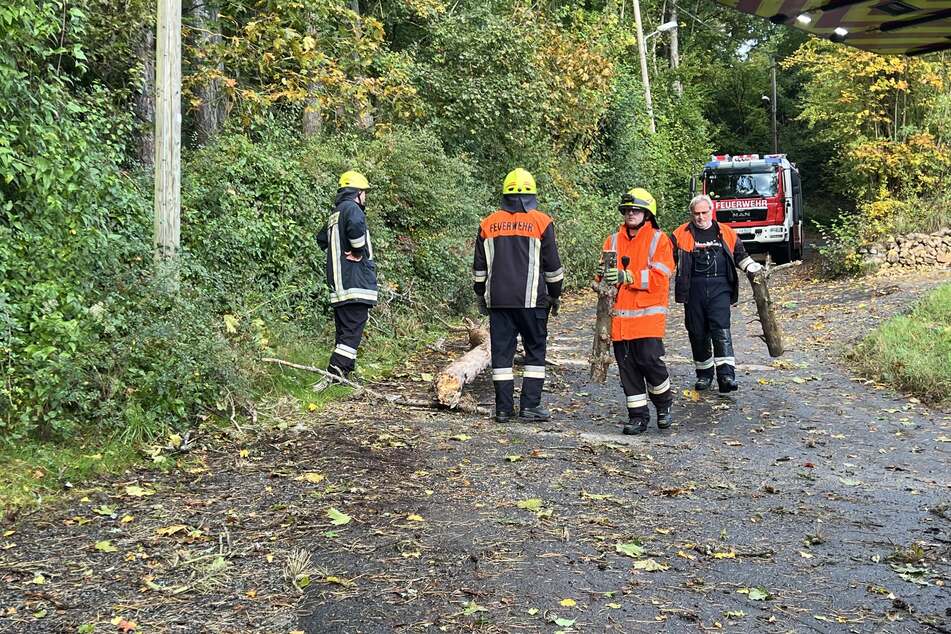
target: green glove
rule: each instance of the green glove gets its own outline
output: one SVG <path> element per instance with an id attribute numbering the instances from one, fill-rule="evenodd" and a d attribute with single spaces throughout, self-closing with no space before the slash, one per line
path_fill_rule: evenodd
<path id="1" fill-rule="evenodd" d="M 617 284 L 618 282 L 619 273 L 618 269 L 611 267 L 613 268 L 608 268 L 604 274 L 603 279 L 606 283 L 611 284 Z"/>
<path id="2" fill-rule="evenodd" d="M 631 272 L 625 269 L 626 270 L 620 271 L 620 275 L 619 282 L 622 284 L 633 284 L 634 280 L 633 275 Z"/>

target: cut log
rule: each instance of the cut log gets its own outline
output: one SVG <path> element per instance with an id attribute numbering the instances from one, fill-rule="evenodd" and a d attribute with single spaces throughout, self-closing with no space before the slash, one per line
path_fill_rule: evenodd
<path id="1" fill-rule="evenodd" d="M 768 283 L 768 273 L 758 273 L 750 279 L 759 319 L 763 332 L 762 338 L 766 343 L 770 357 L 780 357 L 784 351 L 780 326 L 775 314 L 769 292 Z"/>
<path id="2" fill-rule="evenodd" d="M 611 341 L 611 329 L 613 314 L 613 308 L 617 292 L 616 287 L 601 280 L 591 286 L 598 293 L 597 315 L 594 330 L 594 340 L 589 358 L 590 376 L 594 382 L 603 384 L 606 380 L 608 370 L 613 360 Z M 616 252 L 604 252 L 602 265 L 605 269 L 609 267 L 616 267 Z"/>
<path id="3" fill-rule="evenodd" d="M 474 346 L 471 350 L 450 364 L 439 373 L 434 381 L 434 386 L 437 402 L 444 406 L 451 408 L 456 408 L 461 398 L 464 386 L 470 383 L 488 367 L 491 359 L 490 345 L 488 332 L 484 329 L 472 326 L 469 332 L 469 343 Z"/>

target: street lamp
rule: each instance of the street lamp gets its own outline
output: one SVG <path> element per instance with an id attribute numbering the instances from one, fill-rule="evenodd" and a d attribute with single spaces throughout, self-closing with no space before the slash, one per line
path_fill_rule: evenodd
<path id="1" fill-rule="evenodd" d="M 645 37 L 645 41 L 652 37 L 661 33 L 670 31 L 677 28 L 678 24 L 676 20 L 672 20 L 667 22 L 660 25 L 656 30 Z"/>

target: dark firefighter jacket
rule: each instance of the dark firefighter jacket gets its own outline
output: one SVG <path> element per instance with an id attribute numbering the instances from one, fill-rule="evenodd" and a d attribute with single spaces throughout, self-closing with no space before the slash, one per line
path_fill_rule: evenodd
<path id="1" fill-rule="evenodd" d="M 690 295 L 691 276 L 693 269 L 693 255 L 695 248 L 695 236 L 693 223 L 688 222 L 677 228 L 673 233 L 671 238 L 675 254 L 675 261 L 677 269 L 675 280 L 675 301 L 679 303 L 686 303 Z M 742 242 L 730 226 L 713 221 L 717 231 L 718 238 L 728 255 L 732 260 L 735 266 L 744 271 L 755 261 L 746 252 Z M 731 287 L 731 304 L 737 303 L 739 295 L 739 283 L 735 267 L 727 267 L 726 277 Z"/>
<path id="2" fill-rule="evenodd" d="M 317 236 L 318 243 L 327 253 L 327 282 L 330 289 L 330 301 L 333 306 L 351 303 L 376 304 L 378 296 L 377 276 L 373 250 L 364 210 L 356 201 L 359 189 L 345 188 L 337 192 L 335 211 L 330 217 L 326 226 Z M 359 262 L 347 258 L 348 253 L 355 258 L 360 257 Z"/>
<path id="3" fill-rule="evenodd" d="M 484 298 L 489 308 L 548 308 L 550 297 L 554 298 L 560 296 L 564 274 L 550 217 L 534 208 L 524 211 L 499 209 L 481 222 L 476 240 L 473 264 L 474 291 Z"/>

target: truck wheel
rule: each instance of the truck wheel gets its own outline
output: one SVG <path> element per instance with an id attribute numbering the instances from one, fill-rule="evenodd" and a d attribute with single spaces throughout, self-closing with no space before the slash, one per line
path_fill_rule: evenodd
<path id="1" fill-rule="evenodd" d="M 770 255 L 773 261 L 777 264 L 786 264 L 792 260 L 792 247 L 791 242 L 778 244 L 770 248 Z"/>

